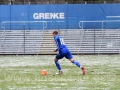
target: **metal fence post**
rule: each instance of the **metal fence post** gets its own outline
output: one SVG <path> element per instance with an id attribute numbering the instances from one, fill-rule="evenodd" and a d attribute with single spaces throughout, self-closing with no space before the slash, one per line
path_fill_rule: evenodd
<path id="1" fill-rule="evenodd" d="M 94 24 L 94 56 L 95 54 L 95 22 Z"/>
<path id="2" fill-rule="evenodd" d="M 60 25 L 58 25 L 58 32 L 60 36 Z"/>
<path id="3" fill-rule="evenodd" d="M 25 54 L 25 23 L 23 24 L 24 36 L 24 56 Z"/>

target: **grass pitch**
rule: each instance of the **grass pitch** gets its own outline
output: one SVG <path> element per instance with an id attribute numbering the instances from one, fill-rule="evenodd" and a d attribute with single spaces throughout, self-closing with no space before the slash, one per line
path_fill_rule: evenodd
<path id="1" fill-rule="evenodd" d="M 120 90 L 120 56 L 118 55 L 99 55 L 95 56 L 89 55 L 80 56 L 76 55 L 75 54 L 74 59 L 78 61 L 85 67 L 86 71 L 86 75 L 82 75 L 81 72 L 81 70 L 75 65 L 71 63 L 70 62 L 70 61 L 64 58 L 63 59 L 59 61 L 64 72 L 64 74 L 62 75 L 55 75 L 55 74 L 57 71 L 57 69 L 54 63 L 53 58 L 54 60 L 54 55 L 43 55 L 35 56 L 31 55 L 33 56 L 0 56 L 0 90 Z M 45 76 L 41 76 L 39 72 L 43 69 L 47 70 L 47 75 Z"/>

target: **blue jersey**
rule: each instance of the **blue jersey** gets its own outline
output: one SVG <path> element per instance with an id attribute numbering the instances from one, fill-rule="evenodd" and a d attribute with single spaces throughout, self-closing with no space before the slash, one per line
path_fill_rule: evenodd
<path id="1" fill-rule="evenodd" d="M 58 35 L 57 34 L 54 38 L 57 48 L 57 50 L 59 50 L 63 48 L 66 48 L 63 38 Z"/>
<path id="2" fill-rule="evenodd" d="M 59 51 L 59 54 L 56 55 L 57 60 L 58 59 L 62 59 L 64 57 L 68 59 L 69 59 L 73 58 L 71 53 L 67 47 L 66 46 L 64 42 L 63 38 L 58 35 L 57 34 L 54 38 L 57 48 L 56 50 Z"/>

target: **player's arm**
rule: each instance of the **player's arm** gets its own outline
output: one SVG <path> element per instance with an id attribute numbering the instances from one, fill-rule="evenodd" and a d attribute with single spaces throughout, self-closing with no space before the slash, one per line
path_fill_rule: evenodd
<path id="1" fill-rule="evenodd" d="M 57 52 L 58 50 L 59 49 L 55 49 L 54 52 Z M 56 44 L 55 40 L 54 39 L 53 43 Z"/>
<path id="2" fill-rule="evenodd" d="M 57 36 L 55 37 L 54 38 L 54 43 L 56 44 L 56 40 L 60 37 Z M 58 48 L 53 51 L 55 52 L 59 51 L 58 50 Z M 57 46 L 58 45 L 56 45 L 56 46 Z"/>

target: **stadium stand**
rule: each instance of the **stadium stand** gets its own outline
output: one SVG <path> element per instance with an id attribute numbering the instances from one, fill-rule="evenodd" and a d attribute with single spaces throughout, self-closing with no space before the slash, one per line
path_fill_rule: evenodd
<path id="1" fill-rule="evenodd" d="M 119 53 L 120 51 L 120 41 L 119 41 L 120 39 L 119 32 L 120 34 L 119 30 L 96 30 L 94 33 L 94 30 L 85 30 L 84 33 L 82 41 L 80 47 L 80 53 L 94 53 L 94 49 L 96 54 L 97 52 L 98 54 L 103 53 L 109 53 L 107 54 L 112 53 Z"/>
<path id="2" fill-rule="evenodd" d="M 92 53 L 91 54 L 95 53 L 100 54 L 104 54 L 108 53 L 106 54 L 115 53 L 113 54 L 117 53 L 120 53 L 120 35 L 119 37 L 120 31 L 118 30 L 96 30 L 94 33 L 94 30 L 65 30 L 61 32 L 64 32 L 64 35 L 63 35 L 65 43 L 69 49 L 70 49 L 73 54 L 88 54 Z M 43 52 L 44 50 L 48 50 L 45 52 L 50 53 L 52 54 L 53 53 L 48 51 L 53 51 L 54 48 L 51 47 L 54 45 L 49 43 L 52 46 L 50 47 L 48 46 L 49 49 L 44 48 L 46 47 L 42 48 L 41 46 L 42 50 L 41 52 Z M 51 39 L 48 35 L 51 35 L 49 34 L 47 34 L 47 38 L 48 36 L 52 41 L 52 37 Z M 44 45 L 47 45 L 48 43 L 44 43 Z M 95 40 L 94 38 L 95 36 Z"/>
<path id="3" fill-rule="evenodd" d="M 57 53 L 52 51 L 54 51 L 55 48 L 56 50 L 56 47 L 53 40 L 54 40 L 52 34 L 53 30 L 49 31 L 46 31 L 42 42 L 40 48 L 40 52 L 39 50 L 38 54 L 55 54 Z M 61 31 L 60 34 L 62 36 L 64 36 L 64 31 Z"/>
<path id="4" fill-rule="evenodd" d="M 66 45 L 70 50 L 73 54 L 94 54 L 92 53 L 101 54 L 119 54 L 120 52 L 120 30 L 99 30 L 93 31 L 95 30 L 79 30 L 75 29 L 77 30 L 61 30 L 59 31 L 61 36 L 63 37 Z M 38 30 L 26 30 L 25 33 L 25 41 L 24 38 L 24 31 L 22 30 L 7 30 L 5 31 L 0 31 L 0 54 L 37 54 L 56 54 L 56 53 L 52 51 L 57 48 L 56 47 L 54 43 L 53 44 L 53 39 L 52 34 L 53 30 L 44 30 L 46 31 Z"/>
<path id="5" fill-rule="evenodd" d="M 52 51 L 55 49 L 55 44 L 53 42 L 52 32 L 50 31 L 46 31 L 42 42 L 40 46 L 40 50 L 39 50 L 38 54 L 51 54 L 49 53 L 53 54 L 51 53 L 56 54 Z"/>
<path id="6" fill-rule="evenodd" d="M 0 54 L 24 54 L 24 50 L 26 54 L 34 54 L 38 53 L 39 48 L 43 38 L 44 32 L 40 30 L 32 30 L 34 31 L 26 30 L 25 33 L 25 38 L 24 35 L 24 30 L 5 30 L 7 31 L 2 31 L 0 32 L 1 36 L 0 41 L 1 41 L 0 46 Z"/>

